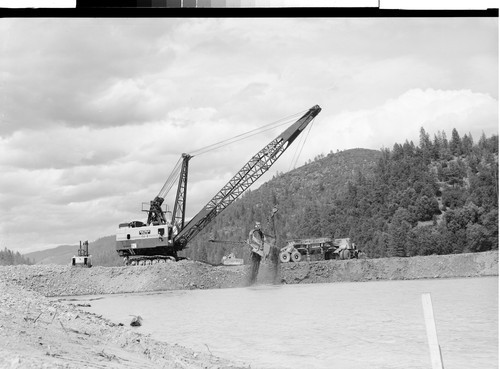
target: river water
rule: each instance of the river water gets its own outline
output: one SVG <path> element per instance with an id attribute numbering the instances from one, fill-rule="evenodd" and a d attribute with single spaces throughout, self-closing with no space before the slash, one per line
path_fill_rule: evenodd
<path id="1" fill-rule="evenodd" d="M 143 317 L 143 325 L 136 329 L 159 340 L 209 353 L 257 368 L 288 369 L 302 368 L 322 369 L 333 368 L 350 369 L 431 368 L 431 364 L 421 297 L 423 293 L 431 293 L 438 336 L 445 368 L 464 369 L 498 369 L 498 276 L 484 278 L 389 281 L 295 285 L 265 285 L 243 288 L 178 291 L 136 294 L 106 295 L 96 300 L 92 295 L 91 307 L 86 310 L 102 315 L 116 323 L 129 324 L 134 314 Z M 91 299 L 82 296 L 80 300 Z"/>

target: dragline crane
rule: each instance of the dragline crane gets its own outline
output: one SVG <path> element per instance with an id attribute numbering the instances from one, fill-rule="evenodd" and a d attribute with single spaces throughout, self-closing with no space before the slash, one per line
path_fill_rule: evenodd
<path id="1" fill-rule="evenodd" d="M 168 179 L 159 194 L 151 201 L 146 223 L 136 221 L 120 224 L 116 238 L 116 249 L 119 255 L 123 257 L 126 265 L 146 264 L 171 260 L 179 260 L 177 253 L 186 248 L 189 242 L 201 231 L 219 214 L 265 173 L 318 114 L 322 109 L 316 104 L 294 123 L 251 158 L 207 204 L 185 225 L 185 220 L 188 174 L 188 164 L 192 156 L 188 154 L 182 154 L 182 158 L 176 196 L 171 220 L 167 219 L 162 207 L 168 188 Z"/>

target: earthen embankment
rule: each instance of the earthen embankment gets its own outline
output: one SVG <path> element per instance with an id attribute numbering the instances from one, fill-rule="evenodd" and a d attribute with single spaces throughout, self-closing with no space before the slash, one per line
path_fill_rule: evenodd
<path id="1" fill-rule="evenodd" d="M 174 290 L 223 288 L 243 287 L 248 285 L 248 266 L 213 266 L 199 262 L 184 260 L 184 261 L 146 266 L 77 268 L 69 266 L 51 265 L 18 266 L 0 267 L 0 278 L 47 296 L 58 296 L 127 293 Z M 437 255 L 402 258 L 335 260 L 279 264 L 277 274 L 271 264 L 262 264 L 257 283 L 278 283 L 287 284 L 308 283 L 363 282 L 377 280 L 399 280 L 416 279 L 476 277 L 498 275 L 498 250 L 489 252 L 446 255 Z"/>

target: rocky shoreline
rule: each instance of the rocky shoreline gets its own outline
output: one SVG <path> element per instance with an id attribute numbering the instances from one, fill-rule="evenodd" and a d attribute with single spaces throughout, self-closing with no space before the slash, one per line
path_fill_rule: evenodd
<path id="1" fill-rule="evenodd" d="M 51 300 L 36 292 L 30 291 L 23 287 L 9 282 L 1 281 L 0 289 L 0 368 L 171 368 L 226 368 L 231 369 L 248 368 L 205 353 L 199 353 L 175 344 L 160 342 L 151 338 L 147 335 L 136 333 L 132 327 L 117 325 L 97 315 L 86 312 L 73 305 Z"/>
<path id="2" fill-rule="evenodd" d="M 0 267 L 0 341 L 5 344 L 0 345 L 0 368 L 64 368 L 79 367 L 102 368 L 245 368 L 249 367 L 204 353 L 198 353 L 172 343 L 160 342 L 135 332 L 133 327 L 117 325 L 101 317 L 84 311 L 77 306 L 56 301 L 46 297 L 193 289 L 245 287 L 248 283 L 248 266 L 216 267 L 193 261 L 180 262 L 138 267 L 108 267 L 78 268 L 57 265 L 11 266 Z M 272 265 L 262 265 L 257 283 L 270 283 L 293 284 L 408 279 L 498 276 L 498 250 L 481 253 L 423 257 L 310 262 L 279 264 L 278 275 Z"/>

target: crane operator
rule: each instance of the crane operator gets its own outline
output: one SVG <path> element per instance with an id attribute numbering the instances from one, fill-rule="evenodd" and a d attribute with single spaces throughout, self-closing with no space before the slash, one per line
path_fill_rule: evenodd
<path id="1" fill-rule="evenodd" d="M 262 257 L 264 254 L 264 247 L 265 237 L 262 231 L 260 222 L 256 222 L 253 230 L 249 231 L 248 242 L 251 247 L 252 247 L 251 258 L 252 263 L 251 268 L 250 280 L 249 283 L 251 284 L 255 283 L 259 269 L 260 264 Z"/>

